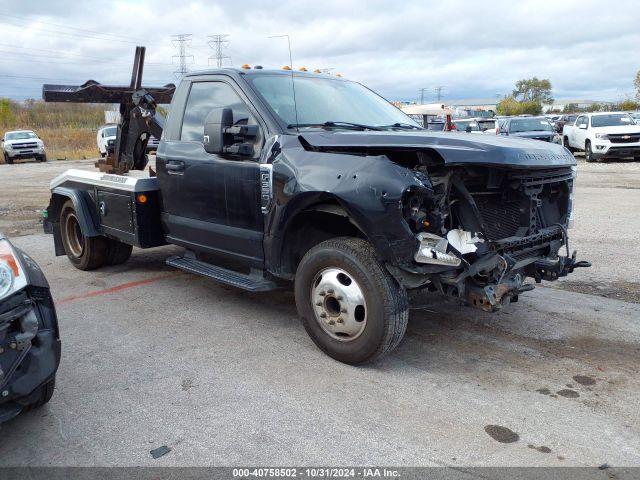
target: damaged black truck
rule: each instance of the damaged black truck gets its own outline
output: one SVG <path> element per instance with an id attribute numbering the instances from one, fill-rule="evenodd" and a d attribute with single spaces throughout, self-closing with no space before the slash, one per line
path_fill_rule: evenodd
<path id="1" fill-rule="evenodd" d="M 54 179 L 44 228 L 54 234 L 56 255 L 66 254 L 77 268 L 90 269 L 126 261 L 133 245 L 144 249 L 169 243 L 185 247 L 184 255 L 167 259 L 170 265 L 251 291 L 267 291 L 294 283 L 296 306 L 308 333 L 320 349 L 339 361 L 355 364 L 371 361 L 396 348 L 406 331 L 410 299 L 415 292 L 448 298 L 489 311 L 496 311 L 533 287 L 525 279 L 553 281 L 589 264 L 569 253 L 567 229 L 571 224 L 576 161 L 561 145 L 519 139 L 426 131 L 391 104 L 361 84 L 325 74 L 260 69 L 223 69 L 185 74 L 178 87 L 142 88 L 140 51 L 137 56 L 130 87 L 107 87 L 91 81 L 80 87 L 44 85 L 43 95 L 46 101 L 119 102 L 122 115 L 110 173 L 71 170 Z M 151 134 L 160 138 L 154 170 L 141 172 L 146 166 L 145 144 Z M 157 110 L 157 103 L 171 103 L 165 124 Z"/>

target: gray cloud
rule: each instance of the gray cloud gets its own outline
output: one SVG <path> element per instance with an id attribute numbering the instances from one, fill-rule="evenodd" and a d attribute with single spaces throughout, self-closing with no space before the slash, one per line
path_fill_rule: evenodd
<path id="1" fill-rule="evenodd" d="M 0 95 L 18 98 L 39 96 L 40 81 L 33 77 L 79 82 L 91 78 L 104 82 L 127 82 L 135 43 L 147 44 L 146 83 L 163 84 L 174 80 L 172 57 L 176 53 L 169 36 L 178 33 L 193 33 L 191 70 L 206 68 L 211 51 L 206 44 L 207 34 L 228 33 L 230 42 L 227 52 L 235 66 L 247 63 L 279 68 L 289 62 L 285 39 L 267 39 L 268 35 L 291 34 L 295 65 L 316 68 L 330 67 L 348 77 L 366 84 L 390 99 L 416 99 L 418 88 L 446 85 L 446 97 L 489 96 L 508 93 L 517 79 L 535 75 L 552 80 L 555 96 L 615 100 L 633 92 L 632 80 L 640 65 L 637 47 L 640 43 L 640 1 L 620 1 L 608 4 L 585 0 L 548 3 L 531 1 L 514 2 L 494 0 L 490 2 L 444 1 L 336 1 L 310 2 L 246 0 L 242 2 L 194 0 L 185 2 L 162 0 L 79 2 L 64 1 L 2 0 L 0 8 Z"/>

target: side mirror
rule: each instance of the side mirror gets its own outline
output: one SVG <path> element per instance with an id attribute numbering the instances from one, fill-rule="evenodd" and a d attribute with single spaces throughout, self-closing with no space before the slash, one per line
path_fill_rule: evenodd
<path id="1" fill-rule="evenodd" d="M 472 127 L 469 125 L 467 125 L 465 129 L 466 134 L 467 133 L 471 133 L 472 131 Z"/>
<path id="2" fill-rule="evenodd" d="M 215 108 L 209 112 L 204 121 L 204 130 L 203 141 L 205 152 L 213 154 L 219 154 L 223 153 L 225 145 L 224 141 L 225 137 L 225 129 L 233 124 L 233 113 L 231 108 Z"/>

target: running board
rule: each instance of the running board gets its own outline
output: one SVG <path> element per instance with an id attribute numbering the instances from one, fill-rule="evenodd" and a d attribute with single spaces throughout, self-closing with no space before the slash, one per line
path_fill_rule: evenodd
<path id="1" fill-rule="evenodd" d="M 173 256 L 166 260 L 167 264 L 185 271 L 195 274 L 210 278 L 218 282 L 253 292 L 270 291 L 278 288 L 276 283 L 257 275 L 249 275 L 240 273 L 192 258 L 187 257 Z"/>

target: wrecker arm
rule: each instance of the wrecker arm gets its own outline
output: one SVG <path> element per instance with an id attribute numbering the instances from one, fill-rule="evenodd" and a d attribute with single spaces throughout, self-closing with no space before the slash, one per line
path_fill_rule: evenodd
<path id="1" fill-rule="evenodd" d="M 160 139 L 164 125 L 164 117 L 157 110 L 157 105 L 170 103 L 175 91 L 175 84 L 169 84 L 162 87 L 147 88 L 141 86 L 144 65 L 145 47 L 137 46 L 135 55 L 130 86 L 105 86 L 91 79 L 80 86 L 43 84 L 43 98 L 45 102 L 102 103 L 120 103 L 120 113 L 115 148 L 109 155 L 102 169 L 114 173 L 124 173 L 132 169 L 143 170 L 147 165 L 146 146 L 151 135 Z"/>

